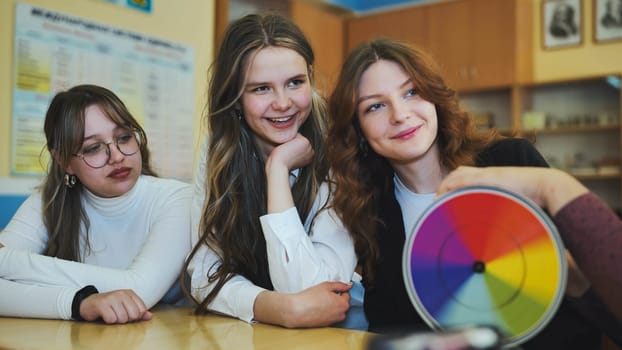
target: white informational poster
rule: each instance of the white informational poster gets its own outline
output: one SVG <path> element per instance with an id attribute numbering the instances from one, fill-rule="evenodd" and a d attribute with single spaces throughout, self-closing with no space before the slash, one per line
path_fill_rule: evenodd
<path id="1" fill-rule="evenodd" d="M 194 103 L 194 52 L 193 48 L 142 34 L 18 2 L 16 8 L 15 25 L 11 160 L 11 171 L 13 175 L 41 175 L 45 170 L 45 160 L 43 124 L 48 104 L 55 93 L 79 84 L 94 84 L 103 86 L 115 92 L 125 103 L 132 114 L 144 127 L 148 136 L 153 166 L 160 176 L 188 180 L 192 178 L 194 144 L 193 139 Z"/>

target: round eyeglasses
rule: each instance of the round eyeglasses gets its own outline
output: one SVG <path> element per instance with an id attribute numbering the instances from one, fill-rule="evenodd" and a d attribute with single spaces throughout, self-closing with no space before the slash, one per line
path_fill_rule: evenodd
<path id="1" fill-rule="evenodd" d="M 111 155 L 110 145 L 114 143 L 116 147 L 123 155 L 128 156 L 133 155 L 139 151 L 139 143 L 134 132 L 128 131 L 114 138 L 113 142 L 98 142 L 84 147 L 80 153 L 74 155 L 80 158 L 89 166 L 93 168 L 102 168 L 108 163 Z"/>

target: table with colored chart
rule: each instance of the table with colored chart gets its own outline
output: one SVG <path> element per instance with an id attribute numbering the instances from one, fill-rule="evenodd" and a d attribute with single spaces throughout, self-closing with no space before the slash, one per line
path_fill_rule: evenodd
<path id="1" fill-rule="evenodd" d="M 418 221 L 404 249 L 404 279 L 410 298 L 418 312 L 433 330 L 447 330 L 477 325 L 493 326 L 504 335 L 504 344 L 510 346 L 519 345 L 533 336 L 546 325 L 560 304 L 566 282 L 566 264 L 563 246 L 553 223 L 535 204 L 515 194 L 494 188 L 478 187 L 456 191 L 442 196 L 427 209 Z M 101 323 L 10 318 L 0 317 L 0 348 L 60 349 L 71 348 L 119 348 L 282 349 L 365 349 L 374 335 L 370 333 L 329 327 L 310 329 L 287 329 L 259 323 L 251 324 L 231 318 L 213 315 L 197 316 L 187 307 L 156 307 L 153 320 L 122 325 L 105 325 Z"/>

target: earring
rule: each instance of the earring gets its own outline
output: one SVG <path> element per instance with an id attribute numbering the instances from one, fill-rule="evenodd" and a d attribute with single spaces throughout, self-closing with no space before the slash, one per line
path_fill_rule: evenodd
<path id="1" fill-rule="evenodd" d="M 241 121 L 242 117 L 242 113 L 241 110 L 236 110 L 236 114 L 239 121 Z"/>
<path id="2" fill-rule="evenodd" d="M 76 184 L 77 183 L 77 179 L 75 175 L 71 174 L 65 174 L 64 177 L 64 182 L 65 186 L 69 188 L 73 188 Z"/>
<path id="3" fill-rule="evenodd" d="M 359 149 L 363 156 L 363 157 L 367 157 L 369 148 L 368 149 L 368 144 L 365 138 L 361 136 L 359 139 Z"/>

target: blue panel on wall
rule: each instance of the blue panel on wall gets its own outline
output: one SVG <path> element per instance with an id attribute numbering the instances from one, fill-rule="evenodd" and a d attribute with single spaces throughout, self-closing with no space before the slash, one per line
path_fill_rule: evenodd
<path id="1" fill-rule="evenodd" d="M 327 2 L 343 7 L 348 8 L 356 12 L 362 12 L 374 10 L 378 10 L 383 8 L 387 8 L 394 7 L 399 5 L 412 4 L 428 1 L 430 0 L 327 0 Z"/>
<path id="2" fill-rule="evenodd" d="M 135 9 L 141 10 L 148 13 L 151 13 L 152 9 L 152 1 L 150 0 L 127 0 L 126 4 L 127 4 L 128 7 Z"/>

